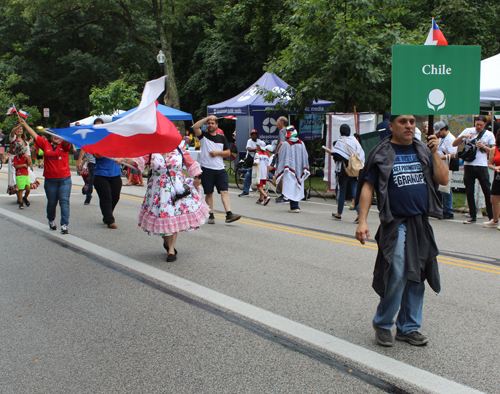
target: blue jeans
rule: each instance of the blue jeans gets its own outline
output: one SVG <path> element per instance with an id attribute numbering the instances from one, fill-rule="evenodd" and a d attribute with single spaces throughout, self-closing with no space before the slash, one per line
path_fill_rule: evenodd
<path id="1" fill-rule="evenodd" d="M 337 200 L 338 205 L 337 210 L 338 215 L 342 215 L 343 212 L 345 199 L 348 186 L 350 189 L 352 198 L 354 199 L 356 198 L 357 178 L 345 176 L 339 181 L 339 194 Z M 356 206 L 356 210 L 359 214 L 359 206 Z"/>
<path id="2" fill-rule="evenodd" d="M 390 267 L 388 281 L 385 296 L 385 298 L 381 298 L 373 322 L 378 327 L 390 330 L 394 323 L 394 317 L 398 314 L 396 323 L 398 335 L 405 335 L 413 331 L 418 331 L 422 323 L 422 315 L 425 287 L 425 283 L 417 283 L 406 280 L 405 273 L 405 251 L 406 223 L 402 223 L 398 229 L 398 239 L 392 263 Z"/>
<path id="3" fill-rule="evenodd" d="M 453 214 L 453 195 L 450 187 L 450 194 L 445 193 L 441 192 L 442 199 L 443 203 L 443 212 L 446 213 Z"/>
<path id="4" fill-rule="evenodd" d="M 252 172 L 252 168 L 250 168 L 246 170 L 246 172 L 245 179 L 243 187 L 243 192 L 248 193 L 249 193 L 250 188 L 251 184 Z"/>
<path id="5" fill-rule="evenodd" d="M 56 217 L 56 208 L 58 203 L 59 203 L 61 214 L 61 218 L 60 225 L 68 225 L 70 212 L 70 196 L 72 184 L 70 176 L 65 178 L 45 179 L 44 184 L 45 193 L 47 198 L 47 218 L 49 221 L 54 221 Z"/>
<path id="6" fill-rule="evenodd" d="M 290 204 L 290 209 L 300 209 L 299 206 L 299 202 L 297 201 L 289 200 Z"/>

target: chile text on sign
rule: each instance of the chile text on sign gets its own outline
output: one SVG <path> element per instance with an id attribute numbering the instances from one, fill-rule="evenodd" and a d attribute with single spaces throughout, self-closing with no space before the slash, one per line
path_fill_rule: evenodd
<path id="1" fill-rule="evenodd" d="M 481 47 L 477 46 L 393 46 L 392 91 L 392 113 L 399 114 L 430 115 L 465 114 L 478 113 L 479 108 Z"/>

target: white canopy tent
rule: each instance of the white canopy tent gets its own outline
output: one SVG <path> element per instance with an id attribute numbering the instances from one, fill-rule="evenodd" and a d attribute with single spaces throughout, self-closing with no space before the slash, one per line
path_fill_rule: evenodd
<path id="1" fill-rule="evenodd" d="M 108 123 L 112 122 L 112 118 L 121 114 L 125 112 L 124 110 L 116 110 L 113 114 L 109 115 L 105 115 L 95 116 L 97 115 L 90 116 L 86 118 L 69 123 L 71 127 L 75 126 L 75 123 L 78 122 L 83 126 L 92 125 L 95 119 L 100 118 L 105 122 L 103 123 Z"/>
<path id="2" fill-rule="evenodd" d="M 500 54 L 481 61 L 480 91 L 480 106 L 492 108 L 493 112 L 495 107 L 500 107 Z"/>

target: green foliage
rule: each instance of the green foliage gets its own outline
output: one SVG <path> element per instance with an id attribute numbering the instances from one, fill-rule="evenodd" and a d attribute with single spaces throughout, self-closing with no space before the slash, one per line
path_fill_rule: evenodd
<path id="1" fill-rule="evenodd" d="M 127 110 L 135 107 L 139 105 L 141 96 L 137 89 L 137 85 L 131 85 L 122 79 L 120 79 L 110 83 L 104 88 L 93 87 L 89 98 L 95 109 L 91 111 L 91 115 L 98 115 L 103 114 L 112 115 L 117 109 Z"/>
<path id="2" fill-rule="evenodd" d="M 281 110 L 301 110 L 317 98 L 335 101 L 334 111 L 375 111 L 384 112 L 390 108 L 391 67 L 392 44 L 422 45 L 429 30 L 431 18 L 435 17 L 450 45 L 481 45 L 483 59 L 500 52 L 500 2 L 496 0 L 136 0 L 0 0 L 0 110 L 5 110 L 13 101 L 34 116 L 45 107 L 51 110 L 50 124 L 58 127 L 66 121 L 87 117 L 92 110 L 133 107 L 124 101 L 137 86 L 140 92 L 145 81 L 159 77 L 159 68 L 155 58 L 159 48 L 169 55 L 170 63 L 165 65 L 170 76 L 167 98 L 173 103 L 178 89 L 181 108 L 198 116 L 206 114 L 206 105 L 220 102 L 236 95 L 260 77 L 264 71 L 273 71 L 295 88 L 291 105 Z M 2 125 L 14 120 L 7 116 Z"/>

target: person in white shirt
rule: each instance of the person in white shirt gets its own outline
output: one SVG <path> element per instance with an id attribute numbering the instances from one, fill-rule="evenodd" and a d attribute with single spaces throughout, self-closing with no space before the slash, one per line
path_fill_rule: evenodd
<path id="1" fill-rule="evenodd" d="M 434 131 L 436 135 L 439 139 L 438 146 L 437 150 L 441 160 L 445 161 L 445 164 L 449 162 L 451 159 L 456 157 L 458 148 L 453 146 L 453 142 L 455 138 L 448 130 L 448 126 L 443 122 L 441 121 L 434 124 Z M 450 188 L 450 194 L 441 192 L 443 203 L 443 219 L 454 219 L 453 208 L 453 195 Z"/>
<path id="2" fill-rule="evenodd" d="M 271 199 L 264 190 L 264 186 L 266 185 L 268 178 L 269 157 L 265 150 L 266 145 L 264 141 L 259 140 L 257 143 L 257 151 L 255 155 L 254 162 L 254 167 L 258 165 L 260 169 L 260 173 L 258 174 L 260 182 L 256 185 L 260 195 L 257 201 L 258 204 L 267 205 Z"/>
<path id="3" fill-rule="evenodd" d="M 487 213 L 490 221 L 493 219 L 492 206 L 490 199 L 490 183 L 488 169 L 488 156 L 492 148 L 495 144 L 495 138 L 492 132 L 485 130 L 486 120 L 485 116 L 479 115 L 475 121 L 475 127 L 467 128 L 456 138 L 452 145 L 457 147 L 464 143 L 470 142 L 476 145 L 477 149 L 475 159 L 471 161 L 464 161 L 464 182 L 466 190 L 470 216 L 468 220 L 464 221 L 464 224 L 472 224 L 476 222 L 477 213 L 474 195 L 474 190 L 475 180 L 477 179 L 481 186 L 485 199 Z"/>
<path id="4" fill-rule="evenodd" d="M 248 140 L 246 145 L 247 153 L 246 158 L 250 157 L 254 158 L 257 150 L 258 132 L 256 129 L 253 129 L 250 134 L 251 138 L 249 139 Z"/>
<path id="5" fill-rule="evenodd" d="M 228 177 L 223 160 L 230 155 L 230 151 L 228 143 L 224 135 L 217 132 L 218 128 L 218 122 L 216 116 L 211 115 L 195 123 L 193 127 L 196 137 L 200 139 L 201 149 L 200 158 L 202 171 L 201 180 L 205 195 L 205 200 L 210 208 L 210 212 L 207 224 L 215 224 L 215 217 L 213 211 L 213 193 L 215 187 L 221 196 L 222 203 L 226 212 L 226 223 L 230 223 L 240 219 L 242 215 L 238 215 L 231 212 L 230 201 L 228 191 Z M 207 132 L 202 132 L 201 127 L 206 121 L 207 125 Z"/>

